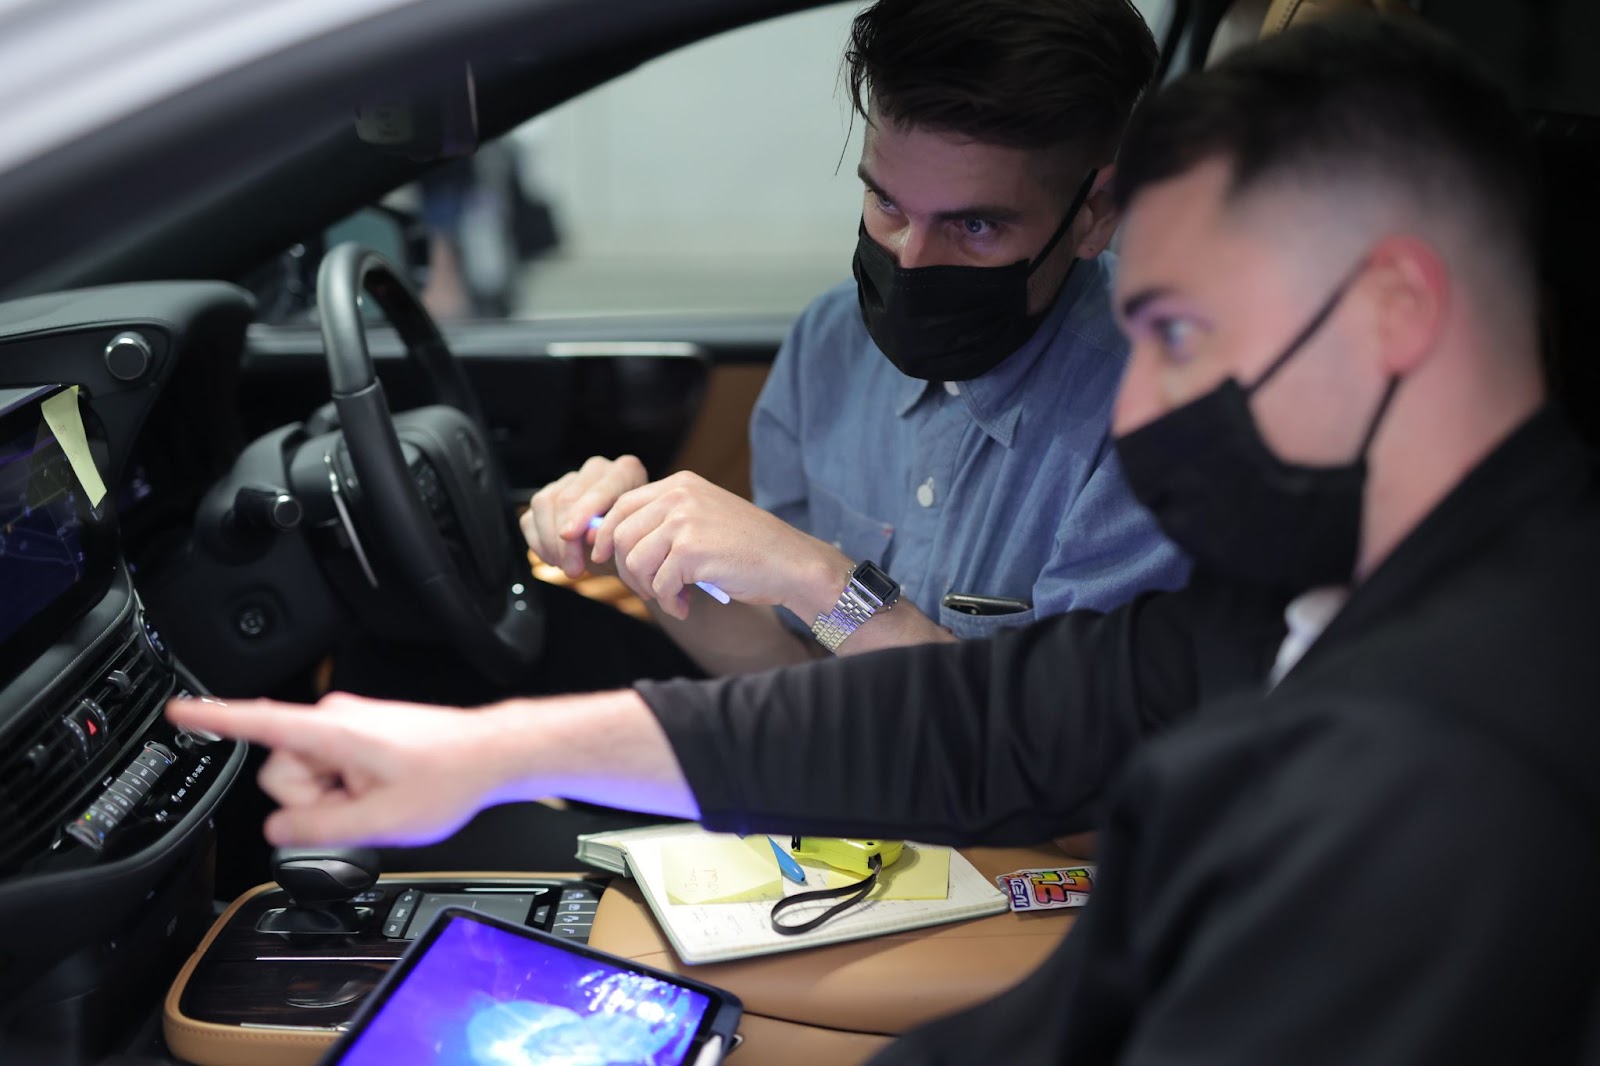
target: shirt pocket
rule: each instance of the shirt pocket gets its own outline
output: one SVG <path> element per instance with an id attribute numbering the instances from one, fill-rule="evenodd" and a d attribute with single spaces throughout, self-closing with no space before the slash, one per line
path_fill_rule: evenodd
<path id="1" fill-rule="evenodd" d="M 833 491 L 814 481 L 808 481 L 809 510 L 811 527 L 807 532 L 819 539 L 832 544 L 855 562 L 870 560 L 881 565 L 885 565 L 885 557 L 893 538 L 893 526 L 854 509 Z"/>
<path id="2" fill-rule="evenodd" d="M 1036 617 L 1036 609 L 996 615 L 973 615 L 950 608 L 940 603 L 938 622 L 962 639 L 981 639 L 993 636 L 1001 630 L 1024 627 L 1032 623 Z"/>

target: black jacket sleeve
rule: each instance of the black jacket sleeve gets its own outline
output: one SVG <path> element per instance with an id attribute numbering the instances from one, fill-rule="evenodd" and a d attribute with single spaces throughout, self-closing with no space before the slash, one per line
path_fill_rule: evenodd
<path id="1" fill-rule="evenodd" d="M 1201 577 L 1180 593 L 1151 593 L 1112 613 L 1074 612 L 986 641 L 918 646 L 710 682 L 639 683 L 637 689 L 661 720 L 710 828 L 855 836 L 879 835 L 952 843 L 1027 843 L 1090 827 L 1105 784 L 1139 738 L 1189 714 L 1202 694 L 1195 635 L 1234 632 L 1213 619 L 1220 602 Z M 1242 658 L 1259 666 L 1260 651 Z"/>

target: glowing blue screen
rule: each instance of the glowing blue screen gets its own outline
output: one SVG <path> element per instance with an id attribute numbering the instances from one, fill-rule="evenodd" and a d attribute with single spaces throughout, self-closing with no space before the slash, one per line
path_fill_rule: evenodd
<path id="1" fill-rule="evenodd" d="M 452 1066 L 610 1066 L 617 1064 L 676 1066 L 685 1059 L 711 1000 L 703 993 L 469 920 L 454 919 L 434 942 L 339 1061 L 340 1066 L 396 1066 L 401 1063 Z"/>

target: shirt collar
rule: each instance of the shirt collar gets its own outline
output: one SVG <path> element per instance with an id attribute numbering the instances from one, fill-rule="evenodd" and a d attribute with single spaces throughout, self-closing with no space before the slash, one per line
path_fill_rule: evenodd
<path id="1" fill-rule="evenodd" d="M 1077 261 L 1056 299 L 1039 327 L 1023 345 L 993 369 L 979 377 L 958 383 L 961 397 L 977 425 L 995 441 L 1009 448 L 1013 441 L 1031 371 L 1045 351 L 1054 345 L 1060 333 L 1084 313 L 1093 314 L 1099 302 L 1080 300 L 1092 284 L 1103 282 L 1099 263 L 1092 261 Z M 943 383 L 926 381 L 901 374 L 902 380 L 896 393 L 894 410 L 898 416 L 905 417 L 930 389 L 943 389 Z"/>

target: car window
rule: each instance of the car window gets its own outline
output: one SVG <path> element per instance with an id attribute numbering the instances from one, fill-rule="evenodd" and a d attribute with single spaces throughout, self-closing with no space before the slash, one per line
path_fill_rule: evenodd
<path id="1" fill-rule="evenodd" d="M 386 200 L 386 205 L 421 218 L 431 235 L 423 299 L 439 320 L 662 311 L 798 313 L 817 293 L 848 278 L 862 201 L 855 170 L 862 124 L 853 120 L 839 72 L 850 21 L 866 4 L 852 0 L 738 29 L 663 56 L 518 128 L 469 159 L 451 161 Z M 1141 0 L 1136 4 L 1160 39 L 1172 15 L 1172 0 Z"/>

